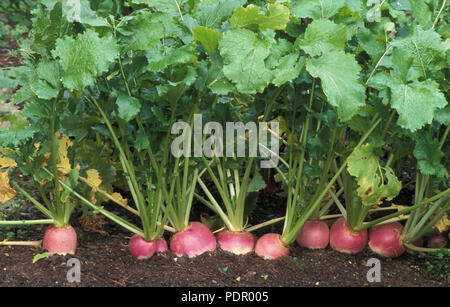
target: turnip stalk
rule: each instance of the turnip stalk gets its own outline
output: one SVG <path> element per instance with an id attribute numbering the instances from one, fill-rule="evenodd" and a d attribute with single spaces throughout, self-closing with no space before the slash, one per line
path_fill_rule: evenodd
<path id="1" fill-rule="evenodd" d="M 105 210 L 100 211 L 101 213 L 129 230 L 133 230 L 134 233 L 142 238 L 133 237 L 130 243 L 130 254 L 137 259 L 145 259 L 149 258 L 154 254 L 156 247 L 154 240 L 158 238 L 164 229 L 165 222 L 167 219 L 167 213 L 161 211 L 164 198 L 165 191 L 160 188 L 152 194 L 147 187 L 147 200 L 144 196 L 142 186 L 138 182 L 133 164 L 130 159 L 130 151 L 126 143 L 122 146 L 108 118 L 99 104 L 91 92 L 89 90 L 89 99 L 101 114 L 107 126 L 115 145 L 119 151 L 119 156 L 121 164 L 126 175 L 126 179 L 142 223 L 143 231 L 133 225 L 120 219 Z M 83 199 L 84 202 L 92 207 L 93 204 Z M 148 184 L 151 184 L 148 178 Z"/>
<path id="2" fill-rule="evenodd" d="M 302 148 L 294 152 L 293 136 L 291 138 L 288 149 L 289 159 L 289 164 L 287 176 L 285 175 L 288 194 L 286 212 L 286 217 L 283 230 L 279 240 L 268 239 L 269 233 L 260 238 L 256 244 L 255 250 L 258 255 L 266 259 L 273 259 L 286 254 L 287 246 L 295 241 L 307 221 L 315 214 L 316 219 L 320 219 L 320 213 L 324 215 L 325 211 L 320 211 L 320 207 L 326 194 L 330 192 L 336 181 L 344 170 L 348 158 L 347 157 L 332 178 L 328 180 L 331 167 L 335 157 L 334 148 L 334 144 L 338 137 L 337 120 L 332 130 L 330 146 L 320 179 L 318 181 L 316 193 L 305 203 L 305 190 L 304 183 L 302 179 L 304 175 L 304 165 L 306 157 L 306 148 L 308 137 L 308 133 L 311 127 L 311 116 L 307 116 L 300 135 L 300 141 Z M 355 148 L 359 148 L 382 120 L 374 118 L 370 128 L 363 136 Z M 314 93 L 315 84 L 313 80 L 309 104 L 311 109 Z M 273 250 L 279 250 L 279 253 L 273 252 Z M 327 231 L 325 231 L 325 237 L 327 238 Z M 324 205 L 331 205 L 329 202 Z M 272 233 L 270 238 L 274 237 Z"/>
<path id="3" fill-rule="evenodd" d="M 257 196 L 252 198 L 252 193 L 256 193 L 264 187 L 255 188 L 253 191 L 249 191 L 250 180 L 254 180 L 258 175 L 258 170 L 254 164 L 254 157 L 250 157 L 243 165 L 244 169 L 242 179 L 238 168 L 232 169 L 227 167 L 227 163 L 232 162 L 239 164 L 238 158 L 219 158 L 215 156 L 208 162 L 205 157 L 202 158 L 208 174 L 219 194 L 223 207 L 217 201 L 201 178 L 198 179 L 198 183 L 206 195 L 207 200 L 197 194 L 197 198 L 204 204 L 211 209 L 221 218 L 227 228 L 218 233 L 217 237 L 219 245 L 223 250 L 239 255 L 248 253 L 253 251 L 254 247 L 254 236 L 246 229 L 247 217 L 249 213 L 244 210 L 250 206 L 249 202 L 256 202 Z M 282 92 L 283 86 L 274 93 L 270 100 L 261 121 L 267 120 L 274 103 Z M 211 166 L 214 162 L 215 170 Z M 252 179 L 250 178 L 253 172 Z M 257 228 L 263 226 L 259 225 Z"/>

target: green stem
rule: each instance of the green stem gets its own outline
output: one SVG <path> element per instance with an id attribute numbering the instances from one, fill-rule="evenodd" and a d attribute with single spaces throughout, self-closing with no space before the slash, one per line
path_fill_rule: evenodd
<path id="1" fill-rule="evenodd" d="M 389 215 L 380 218 L 370 222 L 365 223 L 355 230 L 359 231 L 365 229 L 367 229 L 379 223 L 394 217 L 407 213 L 420 207 L 424 205 L 432 202 L 435 201 L 444 196 L 448 193 L 450 193 L 450 188 L 448 188 L 448 189 L 432 197 L 414 205 L 410 207 Z"/>
<path id="2" fill-rule="evenodd" d="M 100 212 L 102 214 L 106 217 L 133 233 L 134 233 L 144 238 L 144 234 L 142 230 L 127 221 L 116 215 L 100 207 L 93 204 L 81 195 L 75 191 L 69 186 L 62 181 L 58 179 L 59 183 L 65 188 L 69 191 L 80 200 L 88 206 L 96 211 Z M 48 173 L 53 176 L 51 172 L 44 168 L 44 170 Z"/>
<path id="3" fill-rule="evenodd" d="M 293 228 L 289 233 L 283 235 L 283 240 L 287 245 L 293 242 L 302 228 L 304 224 L 308 219 L 312 213 L 320 203 L 328 191 L 334 184 L 337 179 L 343 171 L 345 169 L 348 157 L 347 157 L 344 162 L 325 188 L 322 191 L 313 204 L 307 208 L 307 209 L 302 215 L 297 222 Z M 365 142 L 368 137 L 377 126 L 380 123 L 381 119 L 376 119 L 371 127 L 363 136 L 360 141 L 355 148 L 358 148 Z"/>
<path id="4" fill-rule="evenodd" d="M 245 231 L 250 232 L 251 232 L 258 229 L 274 224 L 281 221 L 285 219 L 285 217 L 278 217 L 280 218 L 275 218 L 265 222 L 249 227 L 245 229 Z"/>
<path id="5" fill-rule="evenodd" d="M 11 186 L 12 184 L 15 188 L 17 190 L 22 193 L 25 197 L 33 203 L 39 211 L 40 211 L 45 215 L 51 219 L 54 219 L 54 213 L 46 208 L 36 200 L 27 192 L 19 186 L 16 182 L 12 181 L 11 182 Z"/>
<path id="6" fill-rule="evenodd" d="M 61 91 L 57 97 L 53 100 L 51 109 L 50 128 L 51 151 L 50 168 L 53 174 L 53 180 L 54 184 L 55 196 L 53 200 L 55 203 L 55 211 L 54 218 L 57 223 L 63 224 L 63 216 L 61 202 L 60 188 L 58 182 L 58 170 L 57 165 L 58 149 L 56 143 L 56 131 L 55 127 L 56 115 L 56 109 L 58 100 L 61 94 Z"/>
<path id="7" fill-rule="evenodd" d="M 439 20 L 439 18 L 441 14 L 444 9 L 446 4 L 446 0 L 444 0 L 440 9 L 433 23 L 432 28 L 433 29 L 434 29 Z"/>
<path id="8" fill-rule="evenodd" d="M 419 252 L 437 252 L 441 250 L 440 248 L 428 248 L 418 247 L 412 244 L 406 243 L 404 243 L 405 246 L 410 249 Z M 450 249 L 445 249 L 448 251 L 450 251 Z"/>

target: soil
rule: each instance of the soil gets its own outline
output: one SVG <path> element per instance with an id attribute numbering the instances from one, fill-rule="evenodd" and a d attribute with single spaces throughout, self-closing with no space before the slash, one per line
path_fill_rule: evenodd
<path id="1" fill-rule="evenodd" d="M 177 257 L 168 252 L 156 255 L 146 260 L 136 260 L 129 255 L 128 244 L 131 235 L 109 221 L 96 222 L 99 226 L 97 230 L 91 227 L 89 232 L 83 230 L 78 218 L 74 217 L 72 223 L 78 233 L 78 246 L 75 256 L 68 255 L 64 256 L 53 255 L 32 264 L 33 257 L 43 251 L 34 247 L 12 246 L 0 246 L 0 286 L 16 287 L 28 286 L 51 287 L 55 286 L 72 287 L 143 287 L 289 287 L 305 286 L 310 287 L 364 287 L 368 286 L 397 287 L 448 287 L 448 282 L 427 272 L 425 265 L 426 258 L 422 255 L 413 255 L 406 253 L 397 259 L 388 259 L 377 256 L 367 248 L 357 255 L 348 255 L 337 252 L 328 247 L 323 250 L 310 250 L 299 247 L 295 242 L 291 247 L 290 256 L 275 260 L 264 260 L 253 254 L 238 256 L 223 251 L 218 248 L 213 252 L 207 253 L 194 258 Z M 67 281 L 67 274 L 70 269 L 67 265 L 68 260 L 75 257 L 79 259 L 81 267 L 81 283 L 72 283 Z M 368 283 L 367 274 L 371 268 L 365 264 L 371 258 L 378 258 L 381 262 L 381 282 Z M 26 234 L 26 240 L 41 240 L 45 226 L 36 226 Z M 281 198 L 277 200 L 258 204 L 265 210 L 280 211 Z M 281 224 L 261 230 L 254 235 L 259 236 L 265 232 L 280 231 Z M 202 209 L 194 206 L 193 221 Z M 120 207 L 115 213 L 125 215 Z M 271 196 L 266 196 L 264 200 L 271 200 Z M 255 212 L 257 217 L 262 212 Z"/>

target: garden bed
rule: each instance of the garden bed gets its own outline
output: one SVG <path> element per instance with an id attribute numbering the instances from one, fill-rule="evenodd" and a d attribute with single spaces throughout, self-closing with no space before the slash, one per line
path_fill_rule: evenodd
<path id="1" fill-rule="evenodd" d="M 158 254 L 147 260 L 137 260 L 131 257 L 128 250 L 128 245 L 131 235 L 107 220 L 105 225 L 96 228 L 97 231 L 105 231 L 106 235 L 89 231 L 83 231 L 78 219 L 74 218 L 73 224 L 78 233 L 78 246 L 75 256 L 51 256 L 32 264 L 33 257 L 43 251 L 37 248 L 17 246 L 10 247 L 0 246 L 0 286 L 17 286 L 110 287 L 233 287 L 364 287 L 368 286 L 399 287 L 441 287 L 448 286 L 447 281 L 428 272 L 426 263 L 430 258 L 423 255 L 413 255 L 406 253 L 397 259 L 382 258 L 370 251 L 368 247 L 356 255 L 346 255 L 333 250 L 329 247 L 323 250 L 308 250 L 293 243 L 290 256 L 274 260 L 264 260 L 253 253 L 240 257 L 217 248 L 214 252 L 203 254 L 194 258 L 177 257 L 169 252 Z M 269 212 L 276 214 L 282 213 L 282 198 L 263 194 L 254 212 L 251 223 L 256 223 Z M 366 266 L 366 261 L 372 257 L 381 260 L 381 282 L 368 282 L 367 273 L 371 267 Z M 67 261 L 74 257 L 80 260 L 81 270 L 81 283 L 72 283 L 67 281 L 67 272 L 71 269 L 67 265 Z M 46 226 L 32 227 L 26 235 L 27 240 L 40 240 Z M 257 237 L 272 231 L 279 232 L 283 224 L 280 223 L 255 231 Z M 193 220 L 197 220 L 204 209 L 200 206 L 193 206 Z M 136 218 L 119 208 L 114 211 L 130 220 Z"/>
<path id="2" fill-rule="evenodd" d="M 264 260 L 254 254 L 239 256 L 233 255 L 218 249 L 214 252 L 201 255 L 195 258 L 177 257 L 169 253 L 157 255 L 148 260 L 141 261 L 133 259 L 128 252 L 129 235 L 118 231 L 106 236 L 86 232 L 79 234 L 79 243 L 76 256 L 52 256 L 32 264 L 33 256 L 41 251 L 28 247 L 0 247 L 1 258 L 0 271 L 0 286 L 92 286 L 99 287 L 108 286 L 133 287 L 137 286 L 216 287 L 291 287 L 308 286 L 339 287 L 392 286 L 396 287 L 435 286 L 441 287 L 449 285 L 445 280 L 429 276 L 425 269 L 425 258 L 406 254 L 394 260 L 381 259 L 381 282 L 368 283 L 366 275 L 369 269 L 364 263 L 369 259 L 377 256 L 367 249 L 356 255 L 349 256 L 332 250 L 328 248 L 324 250 L 309 250 L 293 245 L 291 249 L 291 256 L 271 261 Z M 72 257 L 79 259 L 81 264 L 81 283 L 68 283 L 66 276 L 69 269 L 66 263 Z M 36 232 L 30 238 L 40 239 L 40 233 Z"/>

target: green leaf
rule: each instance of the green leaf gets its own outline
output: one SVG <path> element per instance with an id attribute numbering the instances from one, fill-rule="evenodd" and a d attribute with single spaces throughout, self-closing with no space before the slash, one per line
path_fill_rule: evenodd
<path id="1" fill-rule="evenodd" d="M 333 17 L 340 9 L 346 5 L 346 1 L 344 0 L 291 0 L 290 11 L 295 17 L 304 18 L 308 17 L 313 19 L 328 18 Z"/>
<path id="2" fill-rule="evenodd" d="M 58 62 L 43 61 L 38 64 L 36 68 L 37 76 L 30 83 L 31 90 L 36 94 L 38 98 L 49 100 L 49 99 L 56 98 L 60 89 L 60 82 L 61 74 L 60 67 Z"/>
<path id="3" fill-rule="evenodd" d="M 32 50 L 46 56 L 50 55 L 50 51 L 54 49 L 57 39 L 69 33 L 71 33 L 72 25 L 63 15 L 61 2 L 57 2 L 51 10 L 49 15 L 43 8 L 39 8 L 34 11 L 35 16 L 33 20 L 33 25 L 31 33 L 33 40 L 31 46 Z"/>
<path id="4" fill-rule="evenodd" d="M 198 26 L 193 29 L 193 38 L 198 41 L 202 44 L 206 51 L 210 56 L 217 50 L 218 46 L 219 39 L 221 38 L 221 35 L 218 30 L 213 30 L 213 29 L 202 26 Z"/>
<path id="5" fill-rule="evenodd" d="M 393 41 L 392 44 L 395 48 L 403 49 L 404 54 L 414 59 L 411 68 L 413 71 L 409 73 L 416 79 L 420 77 L 427 78 L 431 72 L 443 69 L 445 64 L 445 58 L 444 47 L 441 43 L 441 38 L 439 34 L 432 29 L 423 31 L 420 26 L 415 26 L 413 34 L 403 39 Z"/>
<path id="6" fill-rule="evenodd" d="M 439 177 L 443 177 L 445 173 L 445 169 L 440 160 L 446 155 L 439 148 L 440 144 L 439 140 L 433 137 L 431 133 L 424 133 L 418 139 L 415 146 L 413 153 L 415 158 L 417 159 L 419 168 L 421 173 L 427 175 L 436 175 Z"/>
<path id="7" fill-rule="evenodd" d="M 357 36 L 360 45 L 366 52 L 371 58 L 374 63 L 376 63 L 381 57 L 384 52 L 384 49 L 378 42 L 375 38 L 374 34 L 368 29 L 364 27 L 358 29 Z"/>
<path id="8" fill-rule="evenodd" d="M 346 30 L 344 25 L 338 25 L 326 19 L 317 19 L 308 25 L 305 31 L 304 38 L 297 38 L 295 45 L 303 49 L 307 53 L 312 56 L 320 55 L 321 53 L 333 50 L 344 50 L 346 39 Z"/>
<path id="9" fill-rule="evenodd" d="M 222 22 L 226 17 L 231 16 L 236 9 L 246 3 L 246 0 L 204 0 L 202 1 L 196 1 L 195 6 L 193 10 L 193 15 L 202 27 L 203 26 L 214 29 L 220 28 Z"/>
<path id="10" fill-rule="evenodd" d="M 71 0 L 63 0 L 62 3 L 63 12 L 66 17 L 69 21 L 74 21 L 89 25 L 95 27 L 107 27 L 109 26 L 105 18 L 98 16 L 96 12 L 91 9 L 89 0 L 79 0 L 75 1 Z"/>
<path id="11" fill-rule="evenodd" d="M 306 66 L 307 71 L 314 77 L 321 79 L 323 90 L 329 100 L 330 104 L 336 107 L 338 115 L 343 121 L 347 121 L 358 112 L 358 108 L 365 105 L 365 88 L 359 81 L 360 68 L 353 56 L 340 51 L 330 51 L 317 58 L 307 59 Z"/>
<path id="12" fill-rule="evenodd" d="M 402 185 L 393 172 L 389 167 L 384 168 L 379 165 L 378 159 L 374 153 L 374 148 L 371 144 L 366 144 L 355 149 L 349 157 L 347 167 L 349 173 L 356 178 L 359 187 L 358 187 L 357 192 L 362 201 L 363 205 L 370 206 L 376 204 L 380 204 L 383 199 L 391 200 L 400 192 Z"/>
<path id="13" fill-rule="evenodd" d="M 139 113 L 141 106 L 141 105 L 138 99 L 134 97 L 131 97 L 126 94 L 121 92 L 118 96 L 116 103 L 118 107 L 118 116 L 122 119 L 128 122 L 134 118 Z"/>
<path id="14" fill-rule="evenodd" d="M 137 0 L 133 0 L 137 3 L 147 4 L 148 6 L 170 14 L 174 16 L 180 16 L 181 7 L 189 0 Z"/>
<path id="15" fill-rule="evenodd" d="M 450 124 L 450 105 L 448 105 L 444 108 L 436 110 L 435 114 L 434 119 L 441 123 L 441 124 L 448 125 Z"/>
<path id="16" fill-rule="evenodd" d="M 52 253 L 48 252 L 43 252 L 45 253 L 36 254 L 33 258 L 32 264 L 33 262 L 33 264 L 42 259 L 48 258 L 48 257 L 52 255 Z"/>
<path id="17" fill-rule="evenodd" d="M 220 53 L 223 58 L 224 62 L 223 72 L 227 78 L 234 82 L 239 92 L 246 94 L 253 94 L 257 92 L 263 92 L 264 88 L 268 85 L 272 78 L 272 74 L 270 70 L 266 68 L 264 60 L 270 55 L 270 44 L 258 38 L 256 34 L 251 31 L 244 29 L 234 29 L 229 31 L 225 32 L 219 43 L 219 47 Z"/>
<path id="18" fill-rule="evenodd" d="M 186 64 L 194 61 L 195 59 L 193 48 L 193 45 L 186 45 L 178 47 L 176 46 L 170 47 L 168 48 L 160 42 L 157 47 L 149 50 L 146 53 L 148 64 L 147 68 L 151 71 L 160 71 L 171 65 Z"/>
<path id="19" fill-rule="evenodd" d="M 414 17 L 419 23 L 423 29 L 430 29 L 433 23 L 433 15 L 425 1 L 421 0 L 409 0 L 410 5 L 411 9 L 411 13 Z"/>
<path id="20" fill-rule="evenodd" d="M 435 110 L 446 106 L 447 102 L 443 94 L 439 91 L 437 83 L 431 80 L 427 80 L 422 82 L 416 81 L 406 84 L 395 78 L 392 78 L 389 83 L 392 93 L 391 106 L 396 109 L 399 115 L 398 124 L 402 127 L 414 131 L 432 122 Z"/>
<path id="21" fill-rule="evenodd" d="M 24 108 L 25 114 L 35 116 L 43 119 L 47 119 L 50 118 L 50 111 L 47 106 L 47 105 L 42 103 L 39 101 L 30 101 L 24 105 Z"/>
<path id="22" fill-rule="evenodd" d="M 304 67 L 305 63 L 304 56 L 299 58 L 299 53 L 292 53 L 284 56 L 280 59 L 278 67 L 273 71 L 274 79 L 271 81 L 274 85 L 279 87 L 287 82 L 292 81 L 297 78 Z"/>
<path id="23" fill-rule="evenodd" d="M 211 58 L 211 63 L 205 62 L 199 63 L 198 68 L 198 77 L 196 81 L 196 86 L 198 90 L 203 91 L 207 88 L 211 90 L 214 93 L 220 95 L 226 95 L 230 92 L 233 92 L 235 89 L 233 85 L 225 76 L 223 72 L 223 63 L 222 59 L 218 53 L 215 53 Z"/>
<path id="24" fill-rule="evenodd" d="M 268 4 L 267 11 L 267 15 L 261 14 L 260 12 L 261 8 L 252 4 L 245 7 L 238 7 L 229 20 L 231 27 L 248 27 L 253 25 L 257 25 L 261 31 L 265 31 L 267 29 L 281 30 L 285 29 L 286 25 L 289 21 L 289 17 L 290 13 L 288 8 L 283 5 L 279 4 Z"/>
<path id="25" fill-rule="evenodd" d="M 3 123 L 9 122 L 9 127 L 6 129 L 0 129 L 0 144 L 5 147 L 17 147 L 21 144 L 23 144 L 33 137 L 36 132 L 37 127 L 32 127 L 27 120 L 23 118 L 19 115 L 10 114 L 1 118 L 1 122 Z"/>
<path id="26" fill-rule="evenodd" d="M 412 65 L 414 60 L 408 52 L 404 49 L 395 48 L 392 54 L 393 61 L 395 64 L 391 73 L 391 77 L 396 78 L 402 82 L 407 84 L 407 82 L 415 79 L 415 76 L 411 75 L 412 70 L 410 69 Z M 389 86 L 389 80 L 387 84 Z"/>
<path id="27" fill-rule="evenodd" d="M 259 172 L 256 172 L 255 176 L 253 177 L 248 186 L 247 192 L 256 192 L 261 190 L 265 188 L 266 187 L 266 183 Z"/>
<path id="28" fill-rule="evenodd" d="M 148 12 L 142 12 L 130 21 L 126 27 L 123 28 L 129 29 L 132 34 L 131 36 L 125 38 L 125 40 L 128 44 L 124 51 L 125 52 L 129 50 L 146 50 L 155 47 L 166 34 L 165 28 L 160 19 L 155 17 L 155 15 Z"/>
<path id="29" fill-rule="evenodd" d="M 83 34 L 79 34 L 76 38 L 66 37 L 63 39 L 57 39 L 56 48 L 52 53 L 55 58 L 59 58 L 59 61 L 64 72 L 62 79 L 64 85 L 70 90 L 81 90 L 88 86 L 94 85 L 95 79 L 99 74 L 107 71 L 109 66 L 117 57 L 119 53 L 115 40 L 111 36 L 101 37 L 92 29 L 88 29 Z"/>
<path id="30" fill-rule="evenodd" d="M 137 131 L 136 138 L 134 145 L 136 149 L 140 152 L 145 149 L 148 148 L 149 144 L 149 139 L 145 132 L 145 131 L 144 131 L 140 129 Z"/>

